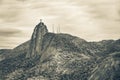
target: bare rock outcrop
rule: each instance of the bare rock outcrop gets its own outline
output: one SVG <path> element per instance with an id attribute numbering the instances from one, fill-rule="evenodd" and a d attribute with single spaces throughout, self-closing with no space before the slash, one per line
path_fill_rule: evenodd
<path id="1" fill-rule="evenodd" d="M 48 30 L 46 26 L 43 22 L 41 22 L 37 25 L 36 26 L 33 33 L 30 41 L 29 48 L 28 52 L 26 56 L 28 58 L 35 57 L 41 54 L 42 49 L 41 48 L 42 41 L 45 34 L 48 33 Z"/>

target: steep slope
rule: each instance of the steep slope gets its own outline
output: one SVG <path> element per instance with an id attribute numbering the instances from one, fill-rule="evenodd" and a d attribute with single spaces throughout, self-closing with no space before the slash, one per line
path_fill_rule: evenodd
<path id="1" fill-rule="evenodd" d="M 27 58 L 31 58 L 34 57 L 39 56 L 42 50 L 41 48 L 42 40 L 45 34 L 49 32 L 48 31 L 46 25 L 43 25 L 45 24 L 41 22 L 37 25 L 36 26 L 33 33 L 30 41 L 28 54 L 26 56 Z"/>
<path id="2" fill-rule="evenodd" d="M 115 52 L 117 53 L 113 53 L 107 57 L 103 59 L 101 63 L 97 65 L 97 66 L 92 72 L 92 74 L 88 80 L 120 80 L 120 52 Z"/>
<path id="3" fill-rule="evenodd" d="M 10 49 L 1 49 L 0 52 L 0 61 L 1 61 L 7 58 L 7 54 L 8 56 L 10 54 L 12 50 Z"/>
<path id="4" fill-rule="evenodd" d="M 67 34 L 60 33 L 58 34 L 53 33 L 49 33 L 45 24 L 41 22 L 35 27 L 35 28 L 31 38 L 30 40 L 18 46 L 12 50 L 0 50 L 0 58 L 2 54 L 2 57 L 0 63 L 0 79 L 3 80 L 120 80 L 120 73 L 119 75 L 120 69 L 120 39 L 115 41 L 116 40 L 105 40 L 98 42 L 88 42 L 83 39 Z"/>

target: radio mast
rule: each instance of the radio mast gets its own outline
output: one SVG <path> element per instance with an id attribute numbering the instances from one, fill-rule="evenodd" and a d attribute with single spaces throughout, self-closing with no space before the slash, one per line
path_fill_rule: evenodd
<path id="1" fill-rule="evenodd" d="M 60 25 L 58 25 L 58 33 L 60 33 Z"/>
<path id="2" fill-rule="evenodd" d="M 53 33 L 55 33 L 54 30 L 54 25 L 53 23 L 52 28 Z"/>

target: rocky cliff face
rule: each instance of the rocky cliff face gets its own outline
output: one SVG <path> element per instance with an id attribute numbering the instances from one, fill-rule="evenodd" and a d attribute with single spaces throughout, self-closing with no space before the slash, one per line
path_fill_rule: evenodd
<path id="1" fill-rule="evenodd" d="M 47 28 L 44 23 L 41 22 L 35 27 L 34 31 L 30 40 L 18 46 L 12 50 L 0 50 L 0 79 L 3 80 L 120 80 L 120 39 L 118 40 L 105 40 L 98 42 L 88 42 L 83 39 L 67 34 L 59 33 L 61 34 L 49 33 L 47 29 Z"/>
<path id="2" fill-rule="evenodd" d="M 27 53 L 26 57 L 29 58 L 33 57 L 38 56 L 40 55 L 42 51 L 41 46 L 43 38 L 46 33 L 48 33 L 48 31 L 46 25 L 42 22 L 41 22 L 37 25 L 36 26 L 33 33 L 30 41 L 28 53 Z"/>

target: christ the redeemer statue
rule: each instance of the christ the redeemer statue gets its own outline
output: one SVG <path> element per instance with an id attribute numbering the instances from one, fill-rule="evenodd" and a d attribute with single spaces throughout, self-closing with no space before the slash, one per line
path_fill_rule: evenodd
<path id="1" fill-rule="evenodd" d="M 42 22 L 42 19 L 40 19 L 40 22 Z"/>

